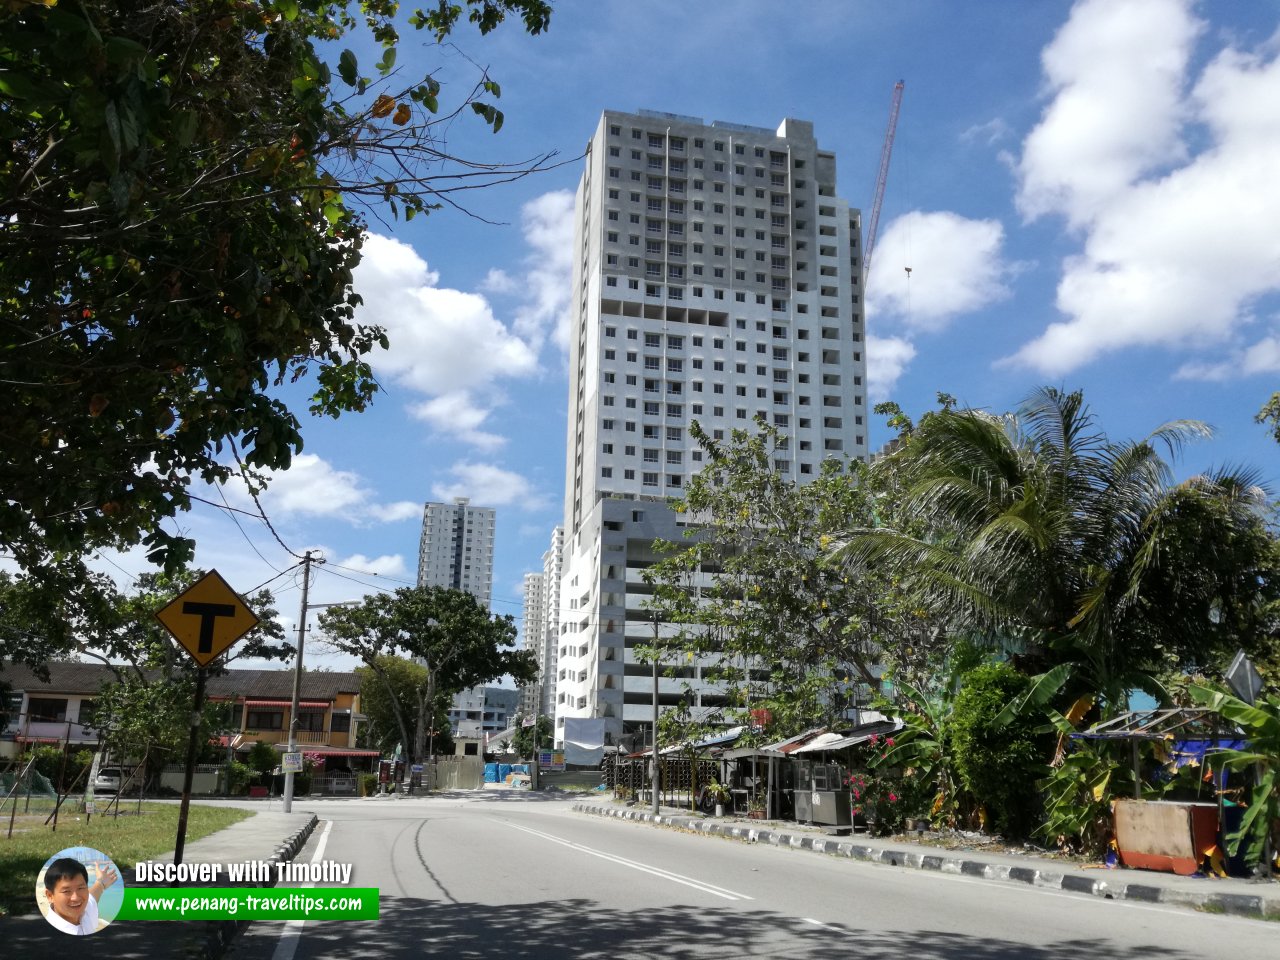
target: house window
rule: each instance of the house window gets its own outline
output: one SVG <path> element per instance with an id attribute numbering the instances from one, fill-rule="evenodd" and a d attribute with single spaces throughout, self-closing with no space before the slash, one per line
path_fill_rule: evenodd
<path id="1" fill-rule="evenodd" d="M 344 713 L 333 713 L 330 729 L 332 733 L 349 733 L 351 724 L 351 718 L 350 714 Z"/>
<path id="2" fill-rule="evenodd" d="M 31 697 L 28 702 L 28 716 L 31 721 L 38 722 L 52 722 L 65 721 L 66 717 L 68 701 L 64 698 L 57 698 Z"/>
<path id="3" fill-rule="evenodd" d="M 283 730 L 283 710 L 272 710 L 250 709 L 247 715 L 246 730 Z"/>
<path id="4" fill-rule="evenodd" d="M 298 731 L 320 732 L 324 732 L 325 728 L 325 715 L 323 710 L 300 710 L 298 718 Z"/>

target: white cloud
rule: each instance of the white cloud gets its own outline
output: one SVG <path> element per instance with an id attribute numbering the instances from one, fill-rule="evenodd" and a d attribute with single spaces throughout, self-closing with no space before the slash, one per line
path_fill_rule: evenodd
<path id="1" fill-rule="evenodd" d="M 412 415 L 431 424 L 442 432 L 451 433 L 460 439 L 483 449 L 493 449 L 505 444 L 507 438 L 479 429 L 488 417 L 489 410 L 475 402 L 470 392 L 463 390 L 441 395 L 409 408 Z"/>
<path id="2" fill-rule="evenodd" d="M 520 474 L 489 464 L 462 461 L 454 464 L 449 470 L 449 474 L 455 478 L 453 483 L 433 485 L 433 494 L 438 500 L 447 501 L 457 497 L 469 497 L 475 505 L 490 507 L 518 505 L 523 509 L 538 509 L 544 505 L 544 498 L 535 491 L 531 483 Z"/>
<path id="3" fill-rule="evenodd" d="M 481 289 L 488 293 L 503 294 L 515 293 L 519 288 L 518 283 L 504 270 L 497 268 L 491 268 L 482 282 Z"/>
<path id="4" fill-rule="evenodd" d="M 1012 131 L 1008 123 L 998 117 L 984 123 L 972 125 L 960 134 L 959 139 L 962 143 L 968 144 L 978 142 L 991 146 L 1003 140 L 1010 135 Z"/>
<path id="5" fill-rule="evenodd" d="M 1235 380 L 1241 377 L 1280 372 L 1280 336 L 1270 335 L 1244 348 L 1231 352 L 1227 359 L 1215 362 L 1190 362 L 1182 366 L 1175 374 L 1175 379 L 1221 381 Z"/>
<path id="6" fill-rule="evenodd" d="M 401 579 L 409 579 L 409 573 L 402 555 L 397 554 L 383 555 L 376 557 L 368 557 L 362 554 L 357 553 L 332 560 L 334 565 L 349 568 L 346 572 L 360 572 Z M 418 513 L 422 512 L 419 506 Z"/>
<path id="7" fill-rule="evenodd" d="M 538 373 L 538 354 L 550 333 L 566 348 L 573 231 L 573 195 L 567 191 L 553 191 L 530 200 L 522 209 L 522 233 L 529 250 L 517 274 L 491 267 L 479 287 L 486 295 L 518 297 L 510 325 L 501 322 L 486 296 L 440 286 L 440 277 L 410 245 L 375 233 L 367 237 L 354 285 L 364 300 L 359 317 L 386 327 L 391 347 L 373 357 L 375 372 L 385 380 L 427 398 L 409 405 L 410 412 L 442 433 L 487 450 L 504 444 L 504 437 L 483 428 L 492 413 L 505 399 L 499 385 L 505 379 L 528 377 Z"/>
<path id="8" fill-rule="evenodd" d="M 294 457 L 289 469 L 268 473 L 268 486 L 259 498 L 268 515 L 274 518 L 281 515 L 339 517 L 355 523 L 380 522 L 398 522 L 418 515 L 422 505 L 406 501 L 379 503 L 356 472 L 337 469 L 327 461 L 314 454 L 301 454 Z M 233 506 L 257 512 L 244 484 L 237 476 L 225 485 L 224 492 Z"/>
<path id="9" fill-rule="evenodd" d="M 495 315 L 484 296 L 438 286 L 439 277 L 410 245 L 373 233 L 366 239 L 361 263 L 356 270 L 355 287 L 365 301 L 359 309 L 360 318 L 386 327 L 391 349 L 372 355 L 375 372 L 386 380 L 430 398 L 425 410 L 420 406 L 413 410 L 444 432 L 488 445 L 493 435 L 477 430 L 500 398 L 493 385 L 502 378 L 530 376 L 537 370 L 537 349 L 510 331 Z M 437 415 L 442 408 L 429 405 L 443 395 L 451 398 L 446 405 L 460 418 L 455 421 Z"/>
<path id="10" fill-rule="evenodd" d="M 525 292 L 524 303 L 516 310 L 515 329 L 532 342 L 541 344 L 549 331 L 562 350 L 568 350 L 571 282 L 574 227 L 573 221 L 574 196 L 569 190 L 547 192 L 522 206 L 522 228 L 525 239 L 532 251 L 525 260 L 522 286 Z"/>
<path id="11" fill-rule="evenodd" d="M 1074 7 L 1067 22 L 1041 54 L 1047 90 L 1053 97 L 1038 126 L 1027 136 L 1018 170 L 1021 180 L 1017 199 L 1020 210 L 1030 219 L 1050 212 L 1062 213 L 1074 227 L 1083 225 L 1099 214 L 1138 177 L 1183 155 L 1178 134 L 1185 112 L 1181 97 L 1184 70 L 1203 25 L 1191 15 L 1189 0 L 1083 0 Z"/>
<path id="12" fill-rule="evenodd" d="M 938 330 L 958 315 L 973 312 L 1010 295 L 1005 280 L 1015 269 L 1002 259 L 1003 226 L 996 220 L 970 220 L 948 211 L 928 212 L 915 211 L 892 220 L 877 244 L 867 291 L 867 312 L 877 321 L 887 317 L 910 329 Z"/>
<path id="13" fill-rule="evenodd" d="M 1104 190 L 1098 186 L 1062 191 L 1055 200 L 1070 222 L 1087 226 L 1083 252 L 1066 259 L 1056 304 L 1065 317 L 1003 362 L 1032 367 L 1045 375 L 1060 376 L 1110 351 L 1137 346 L 1192 347 L 1202 354 L 1220 345 L 1239 350 L 1240 331 L 1251 321 L 1251 306 L 1257 298 L 1280 289 L 1280 179 L 1274 173 L 1280 166 L 1280 65 L 1272 41 L 1266 55 L 1225 48 L 1210 61 L 1182 101 L 1162 107 L 1169 117 L 1189 117 L 1208 146 L 1178 168 L 1134 183 L 1112 176 Z M 1169 26 L 1150 20 L 1150 36 L 1127 35 L 1134 66 L 1126 78 L 1117 64 L 1105 69 L 1117 91 L 1143 85 L 1152 62 L 1185 64 L 1186 35 L 1196 32 L 1181 4 L 1165 3 L 1161 8 L 1183 24 L 1174 37 Z M 1106 140 L 1115 141 L 1111 152 L 1126 159 L 1127 178 L 1154 163 L 1113 120 L 1097 129 L 1081 116 L 1079 135 L 1107 153 Z M 1181 374 L 1203 377 L 1213 370 L 1216 360 L 1199 358 Z M 1101 4 L 1151 13 L 1150 2 Z M 1164 156 L 1182 156 L 1184 146 L 1161 140 Z M 1039 127 L 1028 139 L 1024 167 L 1043 163 L 1029 159 Z M 1071 19 L 1097 12 L 1097 4 L 1083 3 Z M 1179 90 L 1180 81 L 1161 77 L 1166 88 Z M 1118 38 L 1105 45 L 1113 54 Z"/>
<path id="14" fill-rule="evenodd" d="M 866 343 L 867 377 L 871 399 L 878 401 L 888 399 L 895 387 L 898 380 L 916 354 L 916 349 L 910 341 L 902 338 L 886 337 L 868 335 Z"/>

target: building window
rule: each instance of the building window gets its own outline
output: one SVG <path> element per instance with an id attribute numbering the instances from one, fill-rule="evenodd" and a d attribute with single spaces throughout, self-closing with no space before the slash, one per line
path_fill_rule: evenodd
<path id="1" fill-rule="evenodd" d="M 246 730 L 283 730 L 283 710 L 260 710 L 254 709 L 247 712 Z"/>
<path id="2" fill-rule="evenodd" d="M 30 697 L 28 703 L 28 718 L 35 722 L 57 722 L 66 720 L 68 700 L 64 698 Z"/>

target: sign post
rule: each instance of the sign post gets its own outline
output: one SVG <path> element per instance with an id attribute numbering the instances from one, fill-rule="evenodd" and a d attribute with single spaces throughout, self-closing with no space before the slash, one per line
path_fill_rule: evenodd
<path id="1" fill-rule="evenodd" d="M 193 703 L 175 848 L 174 864 L 182 864 L 196 754 L 199 744 L 199 729 L 209 664 L 225 652 L 258 624 L 259 619 L 216 571 L 210 571 L 156 614 L 157 619 L 199 666 Z"/>

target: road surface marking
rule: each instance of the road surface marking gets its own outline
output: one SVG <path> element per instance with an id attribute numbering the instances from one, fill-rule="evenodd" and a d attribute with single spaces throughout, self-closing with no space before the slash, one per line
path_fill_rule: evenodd
<path id="1" fill-rule="evenodd" d="M 296 952 L 305 920 L 290 920 L 285 924 L 271 960 L 292 960 Z M 330 820 L 325 825 L 310 862 L 314 864 L 320 862 L 323 858 L 327 843 L 334 821 Z M 315 886 L 315 882 L 309 881 L 302 884 L 300 888 L 310 888 Z"/>
<path id="2" fill-rule="evenodd" d="M 545 839 L 572 849 L 680 884 L 732 901 L 741 900 L 753 900 L 750 896 L 713 885 L 699 880 L 626 858 L 604 852 L 573 841 L 566 840 L 544 832 L 506 822 L 511 828 Z M 274 958 L 274 960 L 287 960 L 287 958 Z"/>
<path id="3" fill-rule="evenodd" d="M 800 918 L 805 922 L 824 929 L 835 930 L 840 930 L 840 928 L 823 923 L 815 919 L 809 918 Z"/>

